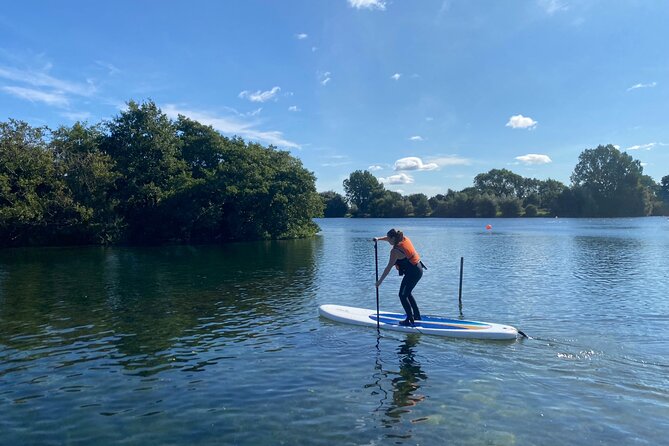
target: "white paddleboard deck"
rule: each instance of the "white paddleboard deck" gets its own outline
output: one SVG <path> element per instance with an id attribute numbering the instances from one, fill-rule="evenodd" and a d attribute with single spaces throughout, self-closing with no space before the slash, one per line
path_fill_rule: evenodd
<path id="1" fill-rule="evenodd" d="M 511 326 L 487 322 L 473 321 L 446 318 L 440 316 L 422 315 L 422 320 L 415 322 L 414 326 L 403 326 L 398 323 L 406 318 L 405 314 L 380 311 L 379 328 L 409 333 L 417 333 L 449 337 L 476 339 L 507 340 L 516 339 L 519 330 Z M 377 327 L 377 315 L 376 310 L 337 305 L 326 304 L 319 307 L 320 316 L 336 321 L 350 324 Z"/>

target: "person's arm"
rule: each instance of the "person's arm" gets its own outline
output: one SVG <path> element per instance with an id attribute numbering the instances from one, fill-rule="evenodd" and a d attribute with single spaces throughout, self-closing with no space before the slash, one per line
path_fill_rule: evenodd
<path id="1" fill-rule="evenodd" d="M 382 274 L 382 275 L 376 283 L 376 287 L 379 287 L 388 274 L 395 264 L 399 257 L 397 250 L 394 247 L 391 251 L 389 261 L 385 269 Z"/>
<path id="2" fill-rule="evenodd" d="M 373 241 L 387 241 L 388 239 L 387 235 L 382 237 L 375 237 L 374 236 Z"/>

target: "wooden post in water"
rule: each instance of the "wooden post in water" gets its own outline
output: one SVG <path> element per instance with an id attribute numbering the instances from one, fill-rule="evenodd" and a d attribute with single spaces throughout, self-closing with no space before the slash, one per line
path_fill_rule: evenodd
<path id="1" fill-rule="evenodd" d="M 460 314 L 462 317 L 462 291 L 463 273 L 463 269 L 464 257 L 461 257 L 460 262 L 460 267 L 459 288 L 459 308 Z"/>

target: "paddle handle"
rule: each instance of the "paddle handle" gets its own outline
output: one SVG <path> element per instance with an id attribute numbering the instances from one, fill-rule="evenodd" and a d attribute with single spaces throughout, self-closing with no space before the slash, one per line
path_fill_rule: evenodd
<path id="1" fill-rule="evenodd" d="M 380 320 L 379 297 L 379 290 L 376 284 L 379 279 L 378 266 L 378 247 L 377 240 L 374 240 L 375 258 L 375 275 L 376 279 L 375 283 L 376 297 L 377 322 L 377 330 L 380 330 L 380 323 L 379 318 Z"/>

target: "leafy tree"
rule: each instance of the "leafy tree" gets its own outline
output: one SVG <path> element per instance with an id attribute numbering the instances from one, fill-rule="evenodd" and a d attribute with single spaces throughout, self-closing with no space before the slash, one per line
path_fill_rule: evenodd
<path id="1" fill-rule="evenodd" d="M 483 194 L 475 198 L 474 202 L 476 217 L 495 217 L 497 213 L 498 207 L 497 202 L 495 198 L 487 194 Z"/>
<path id="2" fill-rule="evenodd" d="M 365 215 L 369 214 L 372 201 L 380 196 L 384 190 L 383 185 L 379 183 L 377 178 L 368 171 L 359 170 L 350 174 L 349 178 L 343 181 L 343 187 L 349 203 L 356 206 L 360 214 Z"/>
<path id="3" fill-rule="evenodd" d="M 536 217 L 538 214 L 538 210 L 537 206 L 533 204 L 530 204 L 525 207 L 525 217 Z"/>
<path id="4" fill-rule="evenodd" d="M 418 194 L 412 194 L 407 197 L 411 203 L 413 208 L 414 216 L 419 217 L 426 217 L 430 214 L 431 210 L 427 195 L 420 193 Z"/>
<path id="5" fill-rule="evenodd" d="M 115 181 L 120 177 L 114 169 L 114 163 L 110 156 L 101 151 L 100 145 L 104 136 L 100 126 L 88 126 L 76 122 L 72 127 L 61 127 L 53 133 L 51 145 L 59 172 L 77 204 L 81 208 L 83 218 L 78 240 L 82 243 L 110 243 L 120 240 L 125 226 L 122 219 L 116 214 L 117 199 L 113 198 Z"/>
<path id="6" fill-rule="evenodd" d="M 488 193 L 498 197 L 513 195 L 519 198 L 524 198 L 525 194 L 526 181 L 523 177 L 506 169 L 492 169 L 489 172 L 477 175 L 474 180 L 474 187 L 480 194 Z"/>
<path id="7" fill-rule="evenodd" d="M 127 109 L 106 125 L 108 132 L 101 144 L 105 153 L 109 154 L 114 161 L 120 176 L 116 183 L 117 193 L 115 197 L 119 201 L 118 210 L 129 225 L 127 235 L 132 242 L 148 242 L 162 239 L 164 232 L 171 233 L 172 215 L 165 215 L 165 208 L 159 209 L 159 203 L 189 185 L 190 175 L 187 170 L 187 165 L 180 155 L 180 144 L 174 125 L 164 113 L 152 102 L 140 104 L 130 101 Z M 178 212 L 173 208 L 168 208 L 173 212 Z"/>
<path id="8" fill-rule="evenodd" d="M 219 133 L 210 126 L 204 125 L 179 114 L 175 126 L 176 134 L 180 142 L 181 154 L 189 169 L 193 178 L 206 178 L 212 176 L 215 172 L 219 164 L 224 161 L 226 146 L 235 143 Z"/>
<path id="9" fill-rule="evenodd" d="M 650 208 L 648 190 L 642 184 L 643 168 L 638 160 L 633 160 L 631 156 L 621 152 L 612 145 L 600 146 L 594 149 L 586 149 L 579 157 L 579 161 L 571 177 L 573 187 L 582 189 L 585 196 L 591 198 L 592 207 L 585 208 L 582 216 L 605 217 L 615 217 L 648 215 Z"/>
<path id="10" fill-rule="evenodd" d="M 540 181 L 537 187 L 540 200 L 539 207 L 546 209 L 553 215 L 557 214 L 558 206 L 558 197 L 569 188 L 559 181 L 551 179 L 548 179 L 544 181 Z"/>
<path id="11" fill-rule="evenodd" d="M 662 177 L 660 184 L 660 197 L 665 203 L 669 204 L 669 175 L 665 175 L 667 176 Z"/>
<path id="12" fill-rule="evenodd" d="M 522 210 L 522 201 L 515 197 L 508 197 L 500 201 L 499 206 L 503 217 L 520 217 Z"/>
<path id="13" fill-rule="evenodd" d="M 33 128 L 16 120 L 0 124 L 0 246 L 23 245 L 134 242 L 144 243 L 225 241 L 273 238 L 293 238 L 313 235 L 319 230 L 312 219 L 323 214 L 323 204 L 315 189 L 315 176 L 287 152 L 254 144 L 247 144 L 239 138 L 225 138 L 209 127 L 183 117 L 173 122 L 152 102 L 140 104 L 129 102 L 127 110 L 103 125 L 88 126 L 80 123 L 51 132 L 45 128 Z"/>
<path id="14" fill-rule="evenodd" d="M 59 234 L 66 236 L 69 242 L 76 242 L 76 231 L 87 217 L 87 211 L 75 202 L 56 166 L 54 152 L 49 149 L 46 139 L 49 132 L 47 128 L 34 128 L 23 122 L 12 120 L 0 124 L 0 244 L 4 246 L 35 244 L 57 244 Z"/>
<path id="15" fill-rule="evenodd" d="M 410 216 L 414 210 L 410 200 L 407 198 L 396 192 L 385 190 L 375 198 L 369 208 L 371 216 L 384 218 L 398 218 Z"/>
<path id="16" fill-rule="evenodd" d="M 324 217 L 329 218 L 336 218 L 345 217 L 348 210 L 348 206 L 344 197 L 340 194 L 336 192 L 332 191 L 326 191 L 319 194 L 323 202 L 324 208 Z"/>

